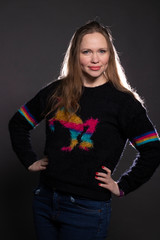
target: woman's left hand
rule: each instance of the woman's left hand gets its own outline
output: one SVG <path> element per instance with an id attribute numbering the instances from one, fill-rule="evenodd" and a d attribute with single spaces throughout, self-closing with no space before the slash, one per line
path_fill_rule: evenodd
<path id="1" fill-rule="evenodd" d="M 98 172 L 96 172 L 96 174 L 95 178 L 101 182 L 102 183 L 98 183 L 99 186 L 107 189 L 111 191 L 114 195 L 119 196 L 120 196 L 120 192 L 117 182 L 114 181 L 111 176 L 111 170 L 109 168 L 102 166 L 102 169 L 106 171 L 106 173 Z"/>

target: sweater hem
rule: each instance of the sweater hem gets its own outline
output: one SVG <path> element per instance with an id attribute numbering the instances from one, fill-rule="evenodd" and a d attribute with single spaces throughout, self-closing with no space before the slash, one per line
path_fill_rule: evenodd
<path id="1" fill-rule="evenodd" d="M 111 193 L 107 188 L 105 192 L 102 192 L 94 190 L 88 188 L 80 187 L 82 186 L 72 185 L 70 184 L 65 182 L 61 182 L 53 179 L 45 179 L 41 177 L 40 180 L 40 184 L 43 184 L 52 189 L 55 191 L 61 191 L 61 192 L 69 194 L 73 196 L 74 197 L 80 197 L 87 198 L 93 200 L 103 201 L 107 201 L 111 199 Z"/>

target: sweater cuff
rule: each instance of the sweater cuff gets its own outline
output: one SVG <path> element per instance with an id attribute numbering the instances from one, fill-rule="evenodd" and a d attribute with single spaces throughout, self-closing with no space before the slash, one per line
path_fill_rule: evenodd
<path id="1" fill-rule="evenodd" d="M 118 189 L 120 190 L 120 193 L 119 197 L 123 197 L 125 195 L 123 190 L 122 189 Z"/>
<path id="2" fill-rule="evenodd" d="M 28 167 L 38 160 L 36 154 L 33 152 L 25 152 L 27 153 L 22 153 L 24 154 L 17 153 L 17 155 L 21 162 L 28 171 Z"/>
<path id="3" fill-rule="evenodd" d="M 120 193 L 119 197 L 123 197 L 125 194 L 125 193 L 122 189 L 119 183 L 120 182 L 117 182 L 119 189 Z"/>

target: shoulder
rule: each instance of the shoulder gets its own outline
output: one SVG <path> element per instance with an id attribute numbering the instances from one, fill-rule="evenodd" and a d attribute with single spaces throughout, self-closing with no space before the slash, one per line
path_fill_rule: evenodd
<path id="1" fill-rule="evenodd" d="M 119 106 L 119 108 L 130 112 L 132 111 L 136 112 L 143 111 L 145 109 L 141 102 L 137 99 L 136 98 L 132 93 L 128 92 L 123 92 L 115 88 L 111 82 L 110 85 L 111 93 L 114 99 Z"/>
<path id="2" fill-rule="evenodd" d="M 49 83 L 40 90 L 39 93 L 43 96 L 47 96 L 51 94 L 57 89 L 61 82 L 61 80 L 55 80 Z"/>
<path id="3" fill-rule="evenodd" d="M 55 80 L 49 83 L 45 86 L 41 88 L 35 96 L 35 98 L 36 98 L 43 102 L 44 100 L 44 102 L 48 101 L 51 96 L 52 96 L 60 84 L 61 82 L 61 80 Z"/>
<path id="4" fill-rule="evenodd" d="M 39 90 L 34 97 L 27 102 L 27 103 L 29 106 L 32 105 L 40 105 L 45 106 L 47 103 L 49 99 L 56 90 L 59 85 L 61 81 L 60 80 L 56 80 L 48 84 Z"/>

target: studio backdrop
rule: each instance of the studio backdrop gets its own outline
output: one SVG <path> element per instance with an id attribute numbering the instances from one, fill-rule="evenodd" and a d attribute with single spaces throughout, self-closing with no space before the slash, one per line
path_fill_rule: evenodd
<path id="1" fill-rule="evenodd" d="M 160 43 L 159 34 L 159 2 L 154 0 L 150 1 L 100 0 L 77 1 L 71 0 L 66 1 L 48 0 L 25 0 L 21 1 L 13 0 L 1 0 L 0 5 L 0 77 L 1 86 L 0 88 L 1 106 L 1 134 L 0 189 L 0 239 L 5 240 L 29 240 L 36 240 L 35 236 L 32 215 L 32 192 L 38 182 L 38 173 L 29 173 L 20 163 L 11 147 L 8 129 L 8 122 L 12 115 L 16 112 L 19 107 L 31 98 L 44 86 L 58 77 L 62 61 L 70 39 L 75 30 L 89 20 L 95 19 L 110 27 L 114 39 L 114 43 L 120 57 L 123 68 L 124 67 L 128 80 L 131 84 L 145 100 L 145 104 L 148 110 L 149 116 L 160 133 L 160 110 L 159 106 L 160 100 L 159 41 Z M 160 211 L 159 205 L 160 199 L 159 183 L 160 181 L 160 168 L 158 168 L 151 180 L 134 192 L 121 199 L 113 197 L 112 206 L 112 216 L 108 239 L 117 240 L 117 239 L 130 240 L 158 240 L 160 237 L 160 229 L 159 225 Z M 39 158 L 43 156 L 43 151 L 45 139 L 44 131 L 45 127 L 43 121 L 31 134 L 33 146 Z M 113 177 L 116 180 L 130 165 L 134 159 L 137 153 L 132 147 L 128 145 L 121 161 Z"/>

